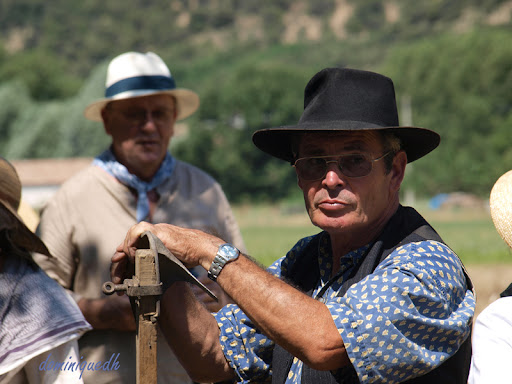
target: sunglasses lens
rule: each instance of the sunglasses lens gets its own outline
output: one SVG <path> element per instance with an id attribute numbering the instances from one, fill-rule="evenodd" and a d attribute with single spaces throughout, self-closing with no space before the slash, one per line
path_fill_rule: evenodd
<path id="1" fill-rule="evenodd" d="M 327 164 L 324 158 L 304 158 L 299 160 L 294 164 L 297 170 L 300 177 L 305 180 L 316 180 L 321 178 L 325 175 L 327 168 Z"/>
<path id="2" fill-rule="evenodd" d="M 338 158 L 338 164 L 343 174 L 349 177 L 362 177 L 367 175 L 371 172 L 372 168 L 372 164 L 371 160 L 362 154 L 350 154 Z"/>
<path id="3" fill-rule="evenodd" d="M 344 175 L 348 177 L 362 177 L 368 175 L 372 169 L 372 163 L 371 159 L 363 154 L 351 154 L 347 155 L 339 156 L 336 160 L 339 168 Z M 304 180 L 317 180 L 323 178 L 327 172 L 327 164 L 335 161 L 320 157 L 319 158 L 312 157 L 306 158 L 298 159 L 295 164 L 299 177 Z"/>

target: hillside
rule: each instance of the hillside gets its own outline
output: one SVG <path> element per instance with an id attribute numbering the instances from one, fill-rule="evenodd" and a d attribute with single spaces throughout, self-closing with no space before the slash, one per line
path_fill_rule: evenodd
<path id="1" fill-rule="evenodd" d="M 39 65 L 56 67 L 55 71 L 79 78 L 87 77 L 93 67 L 123 51 L 132 50 L 155 50 L 168 59 L 192 61 L 235 49 L 239 52 L 264 50 L 276 45 L 313 44 L 334 44 L 338 41 L 362 42 L 375 40 L 382 44 L 421 38 L 443 32 L 465 33 L 475 27 L 509 25 L 512 6 L 512 0 L 436 0 L 416 2 L 405 0 L 222 0 L 152 0 L 112 1 L 89 0 L 76 3 L 65 0 L 3 0 L 0 5 L 0 53 L 1 63 L 0 74 L 8 72 L 10 78 L 14 70 L 6 71 L 5 67 L 29 61 L 43 75 L 52 69 L 38 69 Z M 22 77 L 30 75 L 17 73 Z"/>
<path id="2" fill-rule="evenodd" d="M 415 2 L 408 0 L 159 0 L 108 1 L 90 0 L 75 3 L 64 0 L 2 0 L 0 6 L 0 154 L 10 159 L 94 156 L 108 145 L 109 140 L 99 124 L 85 120 L 82 114 L 84 106 L 103 95 L 106 65 L 111 58 L 127 50 L 156 51 L 169 65 L 179 86 L 196 90 L 202 99 L 198 113 L 179 125 L 170 149 L 176 156 L 201 167 L 218 179 L 231 199 L 281 199 L 296 190 L 294 174 L 289 167 L 257 151 L 252 144 L 251 136 L 255 129 L 296 123 L 301 113 L 304 85 L 315 72 L 329 66 L 346 66 L 377 71 L 390 76 L 395 84 L 402 122 L 433 129 L 442 135 L 442 143 L 436 153 L 412 165 L 403 187 L 427 196 L 454 191 L 468 192 L 485 196 L 499 176 L 512 167 L 512 58 L 511 31 L 512 0 L 435 0 Z"/>

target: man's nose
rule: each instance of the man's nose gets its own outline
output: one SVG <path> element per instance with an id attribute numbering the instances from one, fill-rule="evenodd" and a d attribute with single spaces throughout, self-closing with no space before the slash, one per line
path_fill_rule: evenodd
<path id="1" fill-rule="evenodd" d="M 143 112 L 145 112 L 143 127 L 145 128 L 148 127 L 156 127 L 156 122 L 153 116 L 153 115 L 152 111 L 148 110 L 147 110 Z"/>
<path id="2" fill-rule="evenodd" d="M 323 179 L 323 184 L 330 188 L 337 187 L 345 182 L 343 173 L 341 171 L 338 164 L 336 160 L 326 161 L 327 170 L 325 175 Z"/>

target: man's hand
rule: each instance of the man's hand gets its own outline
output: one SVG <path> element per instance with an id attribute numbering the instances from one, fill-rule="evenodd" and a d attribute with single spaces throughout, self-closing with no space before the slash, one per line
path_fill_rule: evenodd
<path id="1" fill-rule="evenodd" d="M 114 284 L 121 284 L 125 278 L 131 278 L 132 274 L 135 254 L 141 236 L 145 231 L 149 231 L 159 238 L 166 247 L 185 265 L 190 268 L 199 265 L 208 270 L 212 261 L 216 254 L 219 246 L 225 242 L 221 239 L 198 230 L 182 228 L 168 224 L 151 224 L 146 222 L 142 222 L 130 228 L 123 243 L 118 246 L 114 255 L 112 258 L 111 279 Z"/>

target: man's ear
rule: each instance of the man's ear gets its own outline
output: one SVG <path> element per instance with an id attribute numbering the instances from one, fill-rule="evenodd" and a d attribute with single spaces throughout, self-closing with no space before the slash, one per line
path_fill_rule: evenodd
<path id="1" fill-rule="evenodd" d="M 109 115 L 105 108 L 104 107 L 101 111 L 101 115 L 105 132 L 109 135 L 111 135 L 111 131 L 110 130 L 108 120 L 109 122 Z"/>
<path id="2" fill-rule="evenodd" d="M 395 154 L 390 172 L 391 177 L 390 188 L 395 191 L 399 190 L 404 177 L 407 161 L 407 154 L 402 150 Z"/>
<path id="3" fill-rule="evenodd" d="M 302 185 L 301 180 L 299 176 L 295 167 L 294 168 L 296 175 L 297 179 L 297 183 L 298 187 L 302 190 Z"/>

